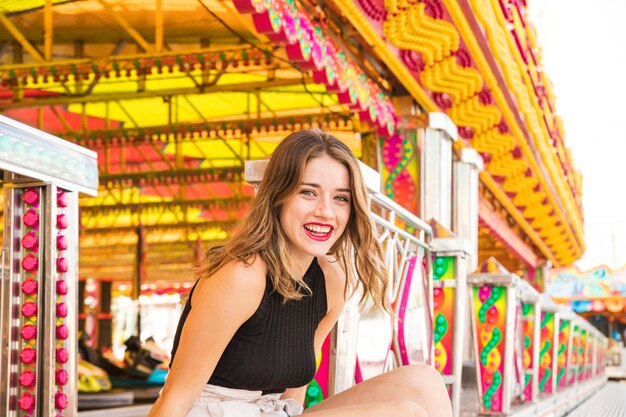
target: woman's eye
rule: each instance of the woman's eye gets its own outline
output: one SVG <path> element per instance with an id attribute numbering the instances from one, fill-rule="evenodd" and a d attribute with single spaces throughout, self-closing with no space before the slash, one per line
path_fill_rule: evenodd
<path id="1" fill-rule="evenodd" d="M 338 200 L 344 202 L 349 202 L 349 201 L 348 197 L 341 195 L 340 195 L 335 198 Z"/>
<path id="2" fill-rule="evenodd" d="M 312 190 L 308 190 L 304 189 L 306 190 L 302 190 L 301 193 L 302 194 L 306 196 L 313 196 L 315 195 L 313 191 Z"/>

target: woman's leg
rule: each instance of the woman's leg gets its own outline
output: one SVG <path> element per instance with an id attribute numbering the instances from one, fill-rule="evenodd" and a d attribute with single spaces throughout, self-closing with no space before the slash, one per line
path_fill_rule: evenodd
<path id="1" fill-rule="evenodd" d="M 398 417 L 430 417 L 419 405 L 411 401 L 392 401 L 388 402 L 380 402 L 357 405 L 339 406 L 335 408 L 315 411 L 313 407 L 307 410 L 303 416 L 310 417 L 385 417 L 389 416 Z"/>
<path id="2" fill-rule="evenodd" d="M 369 379 L 349 389 L 329 398 L 305 411 L 305 416 L 316 417 L 318 412 L 328 410 L 338 410 L 343 407 L 379 403 L 411 402 L 418 405 L 428 417 L 451 417 L 452 413 L 450 400 L 442 378 L 434 368 L 424 365 L 413 365 L 402 367 Z M 355 414 L 355 416 L 364 417 L 369 414 Z M 325 417 L 321 413 L 318 417 Z"/>

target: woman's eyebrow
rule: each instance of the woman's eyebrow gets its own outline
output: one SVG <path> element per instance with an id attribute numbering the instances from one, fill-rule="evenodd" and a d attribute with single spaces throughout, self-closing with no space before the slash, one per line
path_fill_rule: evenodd
<path id="1" fill-rule="evenodd" d="M 312 183 L 302 182 L 301 185 L 307 186 L 315 188 L 321 188 L 321 185 L 316 183 Z M 348 188 L 339 188 L 335 190 L 341 192 L 351 193 L 351 190 Z"/>

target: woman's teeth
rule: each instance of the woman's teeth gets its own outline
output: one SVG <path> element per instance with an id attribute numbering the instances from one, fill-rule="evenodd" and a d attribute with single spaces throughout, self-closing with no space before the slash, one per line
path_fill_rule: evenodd
<path id="1" fill-rule="evenodd" d="M 330 232 L 331 228 L 332 227 L 327 226 L 309 225 L 305 225 L 304 227 L 311 232 L 317 234 L 326 234 Z"/>

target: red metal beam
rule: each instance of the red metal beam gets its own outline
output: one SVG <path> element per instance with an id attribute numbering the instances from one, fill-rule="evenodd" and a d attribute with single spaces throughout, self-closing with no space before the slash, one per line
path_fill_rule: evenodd
<path id="1" fill-rule="evenodd" d="M 532 268 L 537 268 L 541 263 L 541 259 L 536 255 L 531 246 L 527 244 L 512 230 L 507 221 L 498 215 L 493 209 L 491 205 L 483 196 L 479 196 L 479 223 L 489 229 L 497 239 L 503 243 L 507 249 L 511 251 L 513 255 Z"/>

